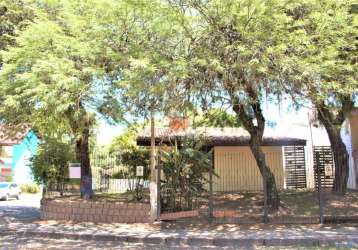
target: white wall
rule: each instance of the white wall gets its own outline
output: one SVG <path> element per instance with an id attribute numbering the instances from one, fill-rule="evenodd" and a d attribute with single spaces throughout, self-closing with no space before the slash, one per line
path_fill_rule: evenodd
<path id="1" fill-rule="evenodd" d="M 341 133 L 341 137 L 343 141 L 346 146 L 349 156 L 349 176 L 347 186 L 350 189 L 357 189 L 356 180 L 356 176 L 357 174 L 355 170 L 354 163 L 353 153 L 351 133 L 351 130 L 350 123 L 346 121 L 342 127 Z"/>
<path id="2" fill-rule="evenodd" d="M 134 189 L 135 185 L 136 185 L 137 181 L 136 179 L 114 179 L 110 178 L 109 181 L 108 190 L 106 190 L 107 192 L 112 193 L 122 193 L 127 192 L 130 188 Z M 100 180 L 98 179 L 93 178 L 93 188 L 99 190 L 101 187 L 100 182 Z M 144 188 L 149 188 L 149 181 L 145 180 L 146 181 L 141 180 L 140 183 L 141 184 L 142 184 Z M 104 185 L 102 188 L 105 188 Z"/>
<path id="3" fill-rule="evenodd" d="M 21 184 L 29 184 L 33 182 L 33 178 L 31 170 L 29 166 L 31 154 L 29 151 L 26 151 L 17 162 L 17 163 L 14 168 L 14 180 L 16 180 L 16 183 Z"/>

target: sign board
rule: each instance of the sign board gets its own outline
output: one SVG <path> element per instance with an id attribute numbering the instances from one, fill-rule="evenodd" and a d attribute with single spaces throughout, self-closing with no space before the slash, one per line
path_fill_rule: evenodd
<path id="1" fill-rule="evenodd" d="M 80 179 L 81 177 L 81 164 L 79 163 L 70 163 L 69 166 L 69 178 L 72 179 Z"/>
<path id="2" fill-rule="evenodd" d="M 136 176 L 139 177 L 143 177 L 144 175 L 144 167 L 142 166 L 136 166 Z"/>
<path id="3" fill-rule="evenodd" d="M 325 171 L 325 176 L 333 176 L 333 174 L 332 165 L 330 164 L 326 164 L 324 165 Z"/>

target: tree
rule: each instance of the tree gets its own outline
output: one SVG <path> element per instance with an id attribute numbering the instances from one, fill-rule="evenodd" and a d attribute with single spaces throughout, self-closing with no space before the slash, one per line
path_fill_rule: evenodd
<path id="1" fill-rule="evenodd" d="M 228 113 L 227 111 L 220 109 L 210 109 L 202 114 L 198 115 L 200 116 L 194 114 L 193 117 L 193 125 L 196 127 L 239 127 L 238 121 L 234 114 Z"/>
<path id="2" fill-rule="evenodd" d="M 97 114 L 110 118 L 121 118 L 122 109 L 140 116 L 162 112 L 161 106 L 168 108 L 174 98 L 164 90 L 175 89 L 175 84 L 170 81 L 171 73 L 181 71 L 180 47 L 176 47 L 177 34 L 172 22 L 173 12 L 161 1 L 119 1 L 109 0 L 80 2 L 67 0 L 53 1 L 35 0 L 31 6 L 37 10 L 38 17 L 17 39 L 18 46 L 5 53 L 6 64 L 1 74 L 2 90 L 7 93 L 1 112 L 8 122 L 16 123 L 26 121 L 42 126 L 43 131 L 65 129 L 73 136 L 76 147 L 76 154 L 81 163 L 83 177 L 91 175 L 88 153 L 88 139 Z M 119 107 L 117 100 L 121 101 Z"/>
<path id="3" fill-rule="evenodd" d="M 167 5 L 160 1 L 138 1 L 134 4 L 129 1 L 130 8 L 136 11 L 125 13 L 136 21 L 130 22 L 131 28 L 126 34 L 125 38 L 128 42 L 126 48 L 125 53 L 127 57 L 127 65 L 122 64 L 121 68 L 117 69 L 115 75 L 120 76 L 117 81 L 117 89 L 119 89 L 119 98 L 123 107 L 130 113 L 136 117 L 146 118 L 150 118 L 151 130 L 151 176 L 150 180 L 151 200 L 151 218 L 158 218 L 157 203 L 159 199 L 157 185 L 158 179 L 155 159 L 156 151 L 154 136 L 155 126 L 155 116 L 167 113 L 173 109 L 181 110 L 184 104 L 183 94 L 180 88 L 181 86 L 172 81 L 173 77 L 178 75 L 183 74 L 183 63 L 182 52 L 185 48 L 180 46 L 181 32 L 181 27 L 178 23 L 176 13 Z M 121 43 L 117 34 L 110 34 L 114 36 L 111 40 Z"/>
<path id="4" fill-rule="evenodd" d="M 125 128 L 122 134 L 112 139 L 109 149 L 110 152 L 118 152 L 130 150 L 138 148 L 136 140 L 140 130 L 141 130 L 148 124 L 132 123 Z"/>
<path id="5" fill-rule="evenodd" d="M 35 15 L 34 11 L 21 0 L 3 0 L 0 6 L 0 52 L 5 50 L 10 47 L 15 45 L 15 41 L 16 33 L 24 29 L 28 25 L 30 21 L 34 19 Z M 2 58 L 0 54 L 0 69 L 2 64 Z"/>
<path id="6" fill-rule="evenodd" d="M 279 198 L 274 176 L 266 162 L 264 153 L 261 148 L 265 126 L 265 119 L 262 109 L 263 95 L 277 95 L 282 91 L 277 81 L 277 77 L 272 70 L 274 63 L 274 58 L 282 53 L 280 39 L 280 30 L 285 24 L 281 22 L 286 18 L 280 1 L 222 1 L 218 0 L 206 1 L 189 0 L 187 1 L 177 1 L 177 8 L 186 14 L 192 21 L 191 28 L 191 43 L 190 68 L 196 70 L 191 74 L 193 89 L 199 89 L 203 92 L 216 94 L 210 96 L 209 101 L 213 103 L 224 102 L 231 106 L 236 115 L 237 122 L 243 126 L 250 134 L 250 147 L 264 181 L 264 189 L 267 196 L 267 203 L 274 209 L 279 208 Z"/>
<path id="7" fill-rule="evenodd" d="M 163 207 L 171 211 L 179 211 L 184 209 L 193 210 L 193 200 L 200 196 L 205 191 L 205 185 L 209 183 L 206 175 L 210 170 L 212 166 L 212 151 L 207 152 L 203 151 L 204 141 L 197 142 L 189 138 L 185 138 L 179 142 L 176 140 L 173 150 L 162 150 L 160 154 L 163 176 L 163 182 L 162 186 L 165 192 L 163 202 Z M 185 202 L 185 204 L 181 204 L 182 198 Z"/>
<path id="8" fill-rule="evenodd" d="M 286 11 L 288 18 L 286 36 L 282 36 L 286 45 L 286 57 L 281 61 L 280 74 L 287 79 L 288 92 L 296 98 L 308 98 L 314 106 L 317 112 L 317 118 L 325 127 L 329 137 L 334 156 L 335 172 L 333 191 L 338 194 L 346 193 L 349 170 L 348 153 L 340 135 L 343 122 L 349 117 L 354 107 L 354 96 L 357 92 L 358 84 L 358 42 L 357 15 L 353 10 L 353 1 L 323 1 L 319 0 L 313 1 L 305 1 L 301 0 L 286 6 Z"/>
<path id="9" fill-rule="evenodd" d="M 138 133 L 136 129 L 137 128 L 129 127 L 120 135 L 112 140 L 109 151 L 112 152 L 119 152 L 135 148 L 137 147 L 136 144 L 136 138 L 138 134 Z"/>
<path id="10" fill-rule="evenodd" d="M 93 42 L 92 37 L 91 20 L 95 14 L 104 7 L 100 4 L 89 3 L 86 7 L 90 12 L 79 11 L 84 7 L 78 2 L 67 1 L 49 2 L 43 3 L 39 0 L 37 5 L 42 7 L 37 9 L 38 17 L 23 31 L 19 35 L 16 40 L 17 46 L 4 53 L 4 67 L 0 73 L 1 91 L 6 94 L 0 111 L 4 120 L 9 123 L 28 123 L 40 129 L 42 134 L 56 133 L 60 130 L 65 130 L 73 139 L 75 145 L 76 157 L 81 164 L 81 178 L 91 180 L 91 172 L 89 154 L 89 138 L 91 134 L 91 129 L 95 122 L 97 113 L 115 118 L 117 109 L 116 102 L 111 95 L 110 82 L 104 78 L 103 57 L 107 48 L 100 43 Z M 87 187 L 91 189 L 91 182 Z"/>
<path id="11" fill-rule="evenodd" d="M 68 172 L 67 169 L 69 163 L 74 160 L 74 154 L 73 150 L 70 145 L 70 144 L 62 142 L 52 138 L 44 138 L 41 142 L 35 156 L 32 157 L 31 162 L 31 168 L 34 179 L 39 185 L 44 185 L 44 190 L 45 190 L 52 185 L 57 185 L 58 190 L 62 191 L 61 187 L 64 183 L 64 179 Z"/>

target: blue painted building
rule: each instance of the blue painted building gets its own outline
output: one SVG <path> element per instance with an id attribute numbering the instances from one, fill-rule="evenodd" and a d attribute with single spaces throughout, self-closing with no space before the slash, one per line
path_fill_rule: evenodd
<path id="1" fill-rule="evenodd" d="M 30 159 L 36 152 L 39 142 L 37 135 L 29 128 L 22 129 L 18 132 L 14 133 L 9 132 L 3 127 L 5 126 L 0 126 L 0 181 L 7 181 L 11 180 L 15 182 L 20 184 L 33 182 L 33 178 L 31 173 L 30 164 Z"/>

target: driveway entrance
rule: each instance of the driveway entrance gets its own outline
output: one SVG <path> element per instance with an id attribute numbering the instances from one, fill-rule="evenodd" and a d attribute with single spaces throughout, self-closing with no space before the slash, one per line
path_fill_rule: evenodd
<path id="1" fill-rule="evenodd" d="M 6 223 L 15 222 L 28 222 L 36 220 L 40 218 L 40 206 L 41 194 L 22 194 L 19 200 L 11 199 L 7 201 L 0 201 L 0 227 Z"/>

